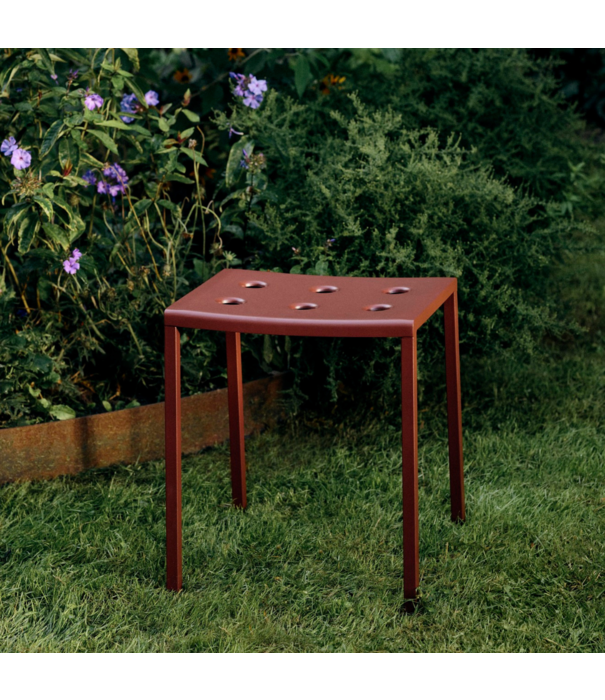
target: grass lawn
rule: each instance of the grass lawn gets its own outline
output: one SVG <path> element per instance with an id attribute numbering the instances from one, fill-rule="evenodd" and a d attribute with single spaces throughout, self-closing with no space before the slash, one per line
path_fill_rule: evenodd
<path id="1" fill-rule="evenodd" d="M 403 615 L 400 446 L 396 415 L 349 417 L 345 422 L 304 417 L 248 441 L 250 508 L 244 513 L 230 507 L 228 448 L 224 445 L 183 461 L 184 589 L 179 595 L 164 590 L 163 462 L 115 468 L 47 482 L 13 484 L 0 488 L 0 651 L 540 651 L 605 651 L 605 356 L 598 310 L 604 296 L 603 261 L 591 258 L 574 269 L 584 288 L 571 286 L 569 300 L 593 331 L 581 344 L 557 347 L 523 367 L 489 367 L 497 399 L 483 406 L 480 397 L 464 395 L 467 523 L 459 526 L 450 522 L 446 432 L 443 412 L 425 411 L 420 432 L 420 537 L 421 605 L 413 615 Z"/>

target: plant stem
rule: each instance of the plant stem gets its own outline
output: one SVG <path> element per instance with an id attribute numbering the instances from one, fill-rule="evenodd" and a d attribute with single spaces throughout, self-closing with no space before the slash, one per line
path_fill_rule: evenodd
<path id="1" fill-rule="evenodd" d="M 23 303 L 26 310 L 29 314 L 31 310 L 24 295 L 22 291 L 15 271 L 6 253 L 6 249 L 2 248 L 3 255 L 10 270 L 12 274 L 15 284 Z"/>

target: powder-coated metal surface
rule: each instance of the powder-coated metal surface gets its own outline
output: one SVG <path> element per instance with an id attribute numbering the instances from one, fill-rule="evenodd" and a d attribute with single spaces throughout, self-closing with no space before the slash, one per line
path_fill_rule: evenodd
<path id="1" fill-rule="evenodd" d="M 222 271 L 165 310 L 165 324 L 169 326 L 199 328 L 210 330 L 301 336 L 357 337 L 410 337 L 435 312 L 457 288 L 456 278 L 366 278 L 317 276 L 229 269 Z"/>

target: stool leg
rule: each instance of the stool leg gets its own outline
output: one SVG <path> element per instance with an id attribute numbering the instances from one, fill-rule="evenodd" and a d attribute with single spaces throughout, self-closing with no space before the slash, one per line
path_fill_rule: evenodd
<path id="1" fill-rule="evenodd" d="M 402 472 L 403 502 L 403 547 L 404 569 L 404 597 L 416 599 L 419 582 L 419 541 L 418 518 L 418 459 L 417 436 L 417 349 L 416 336 L 402 338 Z"/>
<path id="2" fill-rule="evenodd" d="M 226 332 L 229 418 L 230 450 L 232 493 L 234 506 L 245 508 L 247 504 L 246 487 L 246 475 L 243 408 L 243 398 L 240 333 L 234 332 Z"/>
<path id="3" fill-rule="evenodd" d="M 459 348 L 457 292 L 455 291 L 444 303 L 444 318 L 448 420 L 448 429 L 451 505 L 451 516 L 453 521 L 465 521 L 465 515 L 462 431 L 460 370 Z"/>
<path id="4" fill-rule="evenodd" d="M 171 590 L 180 590 L 182 586 L 182 537 L 181 506 L 181 404 L 180 381 L 180 334 L 178 328 L 165 325 L 165 453 L 166 483 L 166 545 L 167 567 L 167 588 Z"/>

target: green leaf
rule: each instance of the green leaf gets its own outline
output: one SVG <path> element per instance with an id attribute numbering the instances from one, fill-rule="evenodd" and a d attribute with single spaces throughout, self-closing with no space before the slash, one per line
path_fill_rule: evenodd
<path id="1" fill-rule="evenodd" d="M 295 76 L 295 84 L 299 97 L 302 97 L 305 90 L 311 81 L 312 77 L 311 75 L 309 61 L 305 56 L 301 55 L 297 59 L 294 70 Z"/>
<path id="2" fill-rule="evenodd" d="M 166 119 L 162 117 L 160 117 L 158 121 L 158 125 L 160 129 L 164 132 L 168 132 L 169 130 L 169 125 Z"/>
<path id="3" fill-rule="evenodd" d="M 151 132 L 147 129 L 137 124 L 134 123 L 129 125 L 130 130 L 134 131 L 148 137 L 151 136 Z"/>
<path id="4" fill-rule="evenodd" d="M 81 152 L 81 158 L 82 162 L 86 163 L 94 167 L 103 168 L 105 167 L 103 163 L 95 158 L 87 152 Z"/>
<path id="5" fill-rule="evenodd" d="M 110 412 L 112 411 L 112 407 L 109 401 L 103 399 L 102 404 L 106 411 Z"/>
<path id="6" fill-rule="evenodd" d="M 113 153 L 117 156 L 119 154 L 117 146 L 114 140 L 108 135 L 104 132 L 96 129 L 92 129 L 88 132 L 93 135 L 107 148 Z"/>
<path id="7" fill-rule="evenodd" d="M 69 249 L 70 243 L 67 233 L 59 226 L 55 224 L 45 223 L 42 227 L 49 239 L 58 244 L 66 251 Z"/>
<path id="8" fill-rule="evenodd" d="M 198 123 L 200 120 L 200 116 L 195 113 L 187 109 L 183 109 L 182 111 L 183 113 L 189 120 L 190 121 L 194 123 Z"/>
<path id="9" fill-rule="evenodd" d="M 49 221 L 51 221 L 53 216 L 53 209 L 52 202 L 48 199 L 44 197 L 38 196 L 34 196 L 33 198 L 42 210 L 44 214 L 45 214 Z"/>
<path id="10" fill-rule="evenodd" d="M 202 259 L 196 258 L 193 260 L 193 264 L 196 275 L 203 280 L 205 276 L 205 267 L 206 267 L 205 263 Z"/>
<path id="11" fill-rule="evenodd" d="M 80 150 L 75 141 L 70 138 L 62 138 L 59 144 L 59 161 L 64 171 L 71 165 L 74 173 L 77 171 L 80 159 Z"/>
<path id="12" fill-rule="evenodd" d="M 47 130 L 43 140 L 40 152 L 40 157 L 42 158 L 50 152 L 58 139 L 62 128 L 64 124 L 63 120 L 57 120 Z"/>
<path id="13" fill-rule="evenodd" d="M 31 103 L 26 101 L 22 101 L 15 104 L 15 108 L 20 112 L 25 113 L 31 112 L 33 111 L 33 107 Z"/>
<path id="14" fill-rule="evenodd" d="M 134 70 L 137 71 L 140 69 L 140 63 L 138 54 L 138 50 L 135 48 L 120 48 L 127 56 L 133 65 Z"/>
<path id="15" fill-rule="evenodd" d="M 193 134 L 195 130 L 194 127 L 192 127 L 185 130 L 180 133 L 180 138 L 183 139 L 189 139 Z"/>
<path id="16" fill-rule="evenodd" d="M 30 208 L 29 203 L 22 202 L 11 207 L 8 211 L 4 218 L 4 227 L 7 232 L 19 222 L 19 220 L 23 218 Z"/>
<path id="17" fill-rule="evenodd" d="M 321 260 L 316 263 L 315 268 L 315 274 L 324 276 L 329 275 L 329 263 L 325 260 Z"/>
<path id="18" fill-rule="evenodd" d="M 207 163 L 203 157 L 196 151 L 187 147 L 183 147 L 181 150 L 194 160 L 202 165 L 207 166 Z"/>
<path id="19" fill-rule="evenodd" d="M 150 207 L 152 203 L 152 199 L 142 199 L 134 204 L 134 208 L 136 215 L 140 215 L 146 211 Z"/>
<path id="20" fill-rule="evenodd" d="M 103 120 L 96 122 L 96 126 L 100 126 L 125 130 L 129 130 L 131 127 L 122 121 L 114 119 L 108 120 Z"/>
<path id="21" fill-rule="evenodd" d="M 166 177 L 166 181 L 172 181 L 179 182 L 185 184 L 194 184 L 194 180 L 191 179 L 179 174 L 174 173 Z"/>
<path id="22" fill-rule="evenodd" d="M 248 155 L 251 155 L 254 149 L 254 141 L 247 141 L 243 143 L 240 141 L 233 145 L 230 152 L 226 168 L 225 182 L 228 187 L 232 186 L 242 171 L 240 167 L 240 163 L 243 157 L 243 151 L 245 150 Z"/>
<path id="23" fill-rule="evenodd" d="M 52 61 L 48 51 L 46 48 L 38 48 L 37 50 L 41 59 L 43 65 L 46 70 L 49 74 L 54 72 L 53 60 Z M 33 56 L 34 60 L 37 57 Z"/>
<path id="24" fill-rule="evenodd" d="M 76 417 L 76 413 L 73 409 L 69 407 L 64 405 L 59 404 L 52 407 L 49 412 L 50 415 L 58 420 L 67 420 L 72 419 Z"/>
<path id="25" fill-rule="evenodd" d="M 30 215 L 23 219 L 20 224 L 18 234 L 18 252 L 23 254 L 28 252 L 38 230 L 40 225 L 39 217 Z"/>

